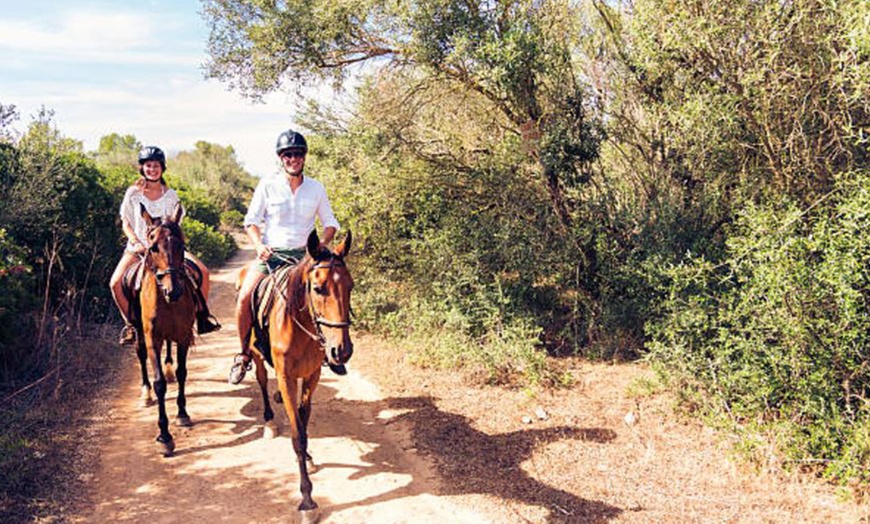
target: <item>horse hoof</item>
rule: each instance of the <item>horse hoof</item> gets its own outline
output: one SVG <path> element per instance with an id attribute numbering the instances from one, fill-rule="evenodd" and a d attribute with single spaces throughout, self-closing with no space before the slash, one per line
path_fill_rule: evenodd
<path id="1" fill-rule="evenodd" d="M 264 423 L 263 434 L 263 438 L 268 440 L 273 439 L 279 435 L 279 429 L 277 423 L 273 420 Z"/>
<path id="2" fill-rule="evenodd" d="M 283 402 L 282 396 L 280 391 L 275 391 L 273 395 L 273 399 L 275 403 L 282 404 Z"/>
<path id="3" fill-rule="evenodd" d="M 169 457 L 173 456 L 175 448 L 174 440 L 170 440 L 167 442 L 162 442 L 158 440 L 157 442 L 158 446 L 158 452 L 165 457 Z"/>
<path id="4" fill-rule="evenodd" d="M 319 517 L 317 508 L 309 510 L 299 510 L 302 524 L 314 524 L 319 521 Z"/>
<path id="5" fill-rule="evenodd" d="M 175 420 L 175 425 L 182 427 L 193 427 L 193 422 L 189 416 L 177 416 Z"/>
<path id="6" fill-rule="evenodd" d="M 148 407 L 153 404 L 153 401 L 151 393 L 151 388 L 147 386 L 143 385 L 141 388 L 140 397 L 140 403 L 141 407 Z"/>
<path id="7" fill-rule="evenodd" d="M 176 382 L 176 376 L 173 368 L 171 364 L 167 363 L 164 366 L 164 376 L 167 383 L 172 383 Z"/>

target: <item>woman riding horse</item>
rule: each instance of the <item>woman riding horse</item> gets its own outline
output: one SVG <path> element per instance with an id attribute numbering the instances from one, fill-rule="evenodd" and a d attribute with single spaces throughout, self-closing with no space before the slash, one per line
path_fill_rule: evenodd
<path id="1" fill-rule="evenodd" d="M 151 218 L 158 219 L 165 219 L 180 202 L 177 193 L 168 186 L 163 176 L 166 169 L 165 154 L 159 147 L 147 146 L 140 150 L 138 157 L 140 178 L 127 189 L 120 210 L 123 231 L 128 240 L 123 254 L 110 280 L 110 288 L 117 306 L 125 323 L 119 342 L 124 345 L 133 344 L 136 340 L 136 332 L 132 324 L 129 301 L 122 288 L 122 282 L 126 271 L 146 254 L 148 226 L 140 213 L 140 206 L 144 206 Z M 209 272 L 205 265 L 190 253 L 186 251 L 185 256 L 195 264 L 202 276 L 200 285 L 197 290 L 197 330 L 201 335 L 221 328 L 209 313 L 207 302 L 209 287 Z"/>

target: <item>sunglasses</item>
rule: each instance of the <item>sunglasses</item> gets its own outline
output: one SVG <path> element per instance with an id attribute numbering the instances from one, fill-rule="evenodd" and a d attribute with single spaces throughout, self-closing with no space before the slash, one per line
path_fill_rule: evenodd
<path id="1" fill-rule="evenodd" d="M 279 154 L 283 158 L 303 158 L 306 156 L 306 152 L 299 150 L 294 150 L 296 151 L 290 150 L 292 151 L 284 151 Z"/>

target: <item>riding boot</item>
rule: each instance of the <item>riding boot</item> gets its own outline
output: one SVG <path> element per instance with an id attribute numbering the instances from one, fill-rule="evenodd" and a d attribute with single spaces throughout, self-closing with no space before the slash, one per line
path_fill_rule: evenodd
<path id="1" fill-rule="evenodd" d="M 197 300 L 197 311 L 196 315 L 197 327 L 197 332 L 201 335 L 213 332 L 219 330 L 221 326 L 215 317 L 211 315 L 206 301 L 202 293 L 201 288 L 196 288 Z"/>
<path id="2" fill-rule="evenodd" d="M 197 325 L 197 332 L 201 335 L 213 332 L 219 330 L 221 326 L 215 317 L 211 315 L 208 309 L 203 309 L 205 310 L 198 311 L 196 315 Z"/>

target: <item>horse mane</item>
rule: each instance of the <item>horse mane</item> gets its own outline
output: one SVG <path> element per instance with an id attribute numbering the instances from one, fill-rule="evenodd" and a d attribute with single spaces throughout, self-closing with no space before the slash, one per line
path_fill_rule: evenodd
<path id="1" fill-rule="evenodd" d="M 305 299 L 306 287 L 303 282 L 304 276 L 311 265 L 313 260 L 308 254 L 301 261 L 290 270 L 287 286 L 288 294 L 287 292 L 289 311 L 287 311 L 288 316 L 299 319 L 297 315 L 304 309 L 307 304 Z"/>

